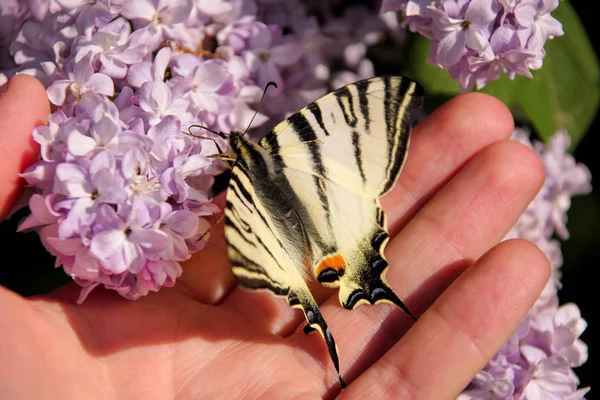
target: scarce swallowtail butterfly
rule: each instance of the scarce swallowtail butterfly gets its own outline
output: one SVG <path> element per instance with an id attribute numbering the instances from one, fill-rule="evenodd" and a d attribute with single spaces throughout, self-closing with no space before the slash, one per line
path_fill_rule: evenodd
<path id="1" fill-rule="evenodd" d="M 411 113 L 422 104 L 423 90 L 419 84 L 405 77 L 387 76 L 358 81 L 332 92 L 303 108 L 279 124 L 257 143 L 251 142 L 240 133 L 232 133 L 229 137 L 230 150 L 235 159 L 226 196 L 225 231 L 229 256 L 235 276 L 241 285 L 250 289 L 266 289 L 277 295 L 284 296 L 292 307 L 301 308 L 307 321 L 305 332 L 317 330 L 322 336 L 339 377 L 339 357 L 334 339 L 307 284 L 309 274 L 326 287 L 339 288 L 339 299 L 344 308 L 353 309 L 359 304 L 392 303 L 411 315 L 407 308 L 386 283 L 385 275 L 388 264 L 384 256 L 384 248 L 388 240 L 385 215 L 378 199 L 392 188 L 398 177 L 406 158 L 412 122 Z"/>

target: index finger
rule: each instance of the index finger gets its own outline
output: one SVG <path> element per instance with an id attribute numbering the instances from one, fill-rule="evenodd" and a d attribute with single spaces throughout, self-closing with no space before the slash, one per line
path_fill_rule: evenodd
<path id="1" fill-rule="evenodd" d="M 0 97 L 0 159 L 2 163 L 0 167 L 0 220 L 6 215 L 18 197 L 24 181 L 17 175 L 37 159 L 39 154 L 39 146 L 32 140 L 32 131 L 35 126 L 44 124 L 47 116 L 50 112 L 50 106 L 43 85 L 36 79 L 27 75 L 17 75 L 9 81 Z"/>

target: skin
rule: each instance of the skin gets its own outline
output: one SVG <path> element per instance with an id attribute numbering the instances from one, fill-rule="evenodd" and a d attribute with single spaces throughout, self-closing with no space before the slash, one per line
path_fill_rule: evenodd
<path id="1" fill-rule="evenodd" d="M 226 399 L 281 398 L 292 399 L 345 398 L 454 399 L 511 335 L 540 293 L 550 274 L 549 261 L 537 247 L 523 240 L 500 241 L 540 189 L 544 178 L 543 168 L 534 153 L 519 143 L 508 141 L 513 128 L 511 114 L 498 100 L 483 94 L 466 94 L 449 101 L 414 129 L 407 162 L 395 188 L 382 199 L 392 237 L 385 250 L 390 266 L 386 277 L 390 285 L 418 318 L 416 323 L 392 305 L 362 306 L 351 312 L 342 308 L 332 290 L 317 290 L 317 297 L 340 351 L 342 376 L 349 385 L 341 394 L 337 376 L 319 334 L 304 335 L 301 311 L 291 309 L 283 299 L 264 292 L 248 292 L 236 286 L 226 256 L 222 223 L 213 229 L 210 245 L 183 265 L 184 273 L 175 286 L 131 302 L 112 292 L 97 288 L 82 305 L 74 304 L 79 288 L 72 283 L 51 294 L 27 299 L 0 287 L 0 399 L 172 399 Z M 50 109 L 42 85 L 31 77 L 17 76 L 0 97 L 0 213 L 8 212 L 22 185 L 16 174 L 35 159 L 38 149 L 30 138 L 32 127 L 43 122 Z"/>

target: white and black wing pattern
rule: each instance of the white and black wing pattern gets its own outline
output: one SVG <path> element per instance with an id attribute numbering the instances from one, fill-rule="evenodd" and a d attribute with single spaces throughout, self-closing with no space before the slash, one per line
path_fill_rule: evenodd
<path id="1" fill-rule="evenodd" d="M 402 77 L 383 77 L 360 81 L 331 93 L 295 113 L 274 128 L 256 145 L 237 133 L 230 136 L 230 144 L 237 157 L 228 189 L 225 232 L 234 273 L 243 286 L 254 289 L 267 289 L 276 294 L 287 296 L 289 303 L 303 309 L 309 326 L 320 331 L 324 338 L 330 355 L 339 374 L 339 361 L 334 340 L 306 283 L 306 274 L 311 274 L 324 285 L 339 288 L 340 303 L 350 309 L 364 303 L 390 302 L 409 312 L 385 281 L 385 273 L 388 265 L 383 253 L 388 237 L 384 214 L 379 205 L 379 197 L 391 189 L 397 179 L 405 159 L 411 131 L 411 112 L 422 103 L 422 90 L 416 82 Z"/>
<path id="2" fill-rule="evenodd" d="M 286 198 L 286 181 L 270 175 L 265 168 L 265 164 L 258 146 L 240 136 L 235 143 L 241 153 L 233 167 L 226 198 L 225 221 L 225 233 L 228 244 L 228 253 L 234 274 L 241 285 L 249 289 L 265 289 L 281 296 L 285 296 L 292 307 L 301 308 L 311 329 L 318 330 L 326 343 L 329 354 L 339 375 L 339 364 L 338 351 L 333 337 L 306 283 L 305 272 L 310 270 L 312 264 L 305 230 L 296 210 Z M 340 376 L 340 383 L 345 386 Z"/>
<path id="3" fill-rule="evenodd" d="M 385 215 L 379 204 L 379 197 L 391 189 L 397 179 L 406 158 L 412 124 L 412 112 L 422 104 L 423 97 L 422 88 L 415 82 L 405 77 L 384 77 L 368 79 L 349 85 L 327 95 L 292 115 L 258 143 L 267 150 L 273 161 L 271 168 L 278 175 L 283 175 L 292 189 L 290 194 L 306 229 L 313 263 L 313 275 L 324 285 L 340 288 L 339 296 L 342 306 L 351 309 L 359 304 L 385 302 L 394 303 L 410 314 L 408 310 L 385 282 L 385 274 L 388 264 L 383 254 L 388 238 Z"/>
<path id="4" fill-rule="evenodd" d="M 412 111 L 422 105 L 423 90 L 418 83 L 405 77 L 387 76 L 363 80 L 346 86 L 328 94 L 295 113 L 278 125 L 258 143 L 279 162 L 280 167 L 301 170 L 338 184 L 367 197 L 377 198 L 391 189 L 398 177 L 406 157 L 410 136 Z"/>

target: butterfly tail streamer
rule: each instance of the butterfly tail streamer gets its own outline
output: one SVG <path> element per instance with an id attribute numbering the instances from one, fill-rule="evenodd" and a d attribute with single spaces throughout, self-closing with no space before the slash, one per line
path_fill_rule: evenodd
<path id="1" fill-rule="evenodd" d="M 381 300 L 375 300 L 375 303 L 380 302 L 391 302 L 397 306 L 405 313 L 415 321 L 418 319 L 412 314 L 408 308 L 398 297 L 391 289 L 386 287 L 386 289 L 382 288 L 379 290 L 385 290 L 385 296 L 377 295 L 376 296 L 381 296 Z"/>
<path id="2" fill-rule="evenodd" d="M 340 375 L 339 358 L 339 352 L 333 336 L 319 309 L 318 305 L 307 287 L 305 288 L 296 288 L 292 290 L 288 296 L 288 302 L 292 307 L 302 309 L 307 321 L 304 331 L 306 333 L 317 331 L 321 334 L 326 344 L 328 351 L 330 357 L 338 374 L 339 381 L 342 388 L 348 387 Z"/>
<path id="3" fill-rule="evenodd" d="M 366 304 L 389 303 L 397 306 L 415 321 L 418 319 L 412 314 L 408 308 L 391 289 L 383 281 L 379 280 L 378 282 L 355 289 L 350 293 L 346 299 L 341 299 L 341 302 L 344 308 L 351 310 L 362 304 Z"/>

